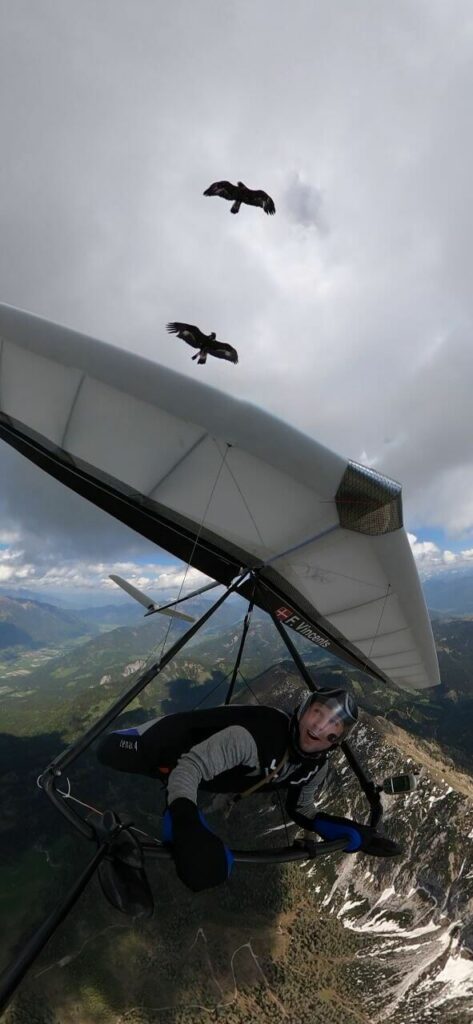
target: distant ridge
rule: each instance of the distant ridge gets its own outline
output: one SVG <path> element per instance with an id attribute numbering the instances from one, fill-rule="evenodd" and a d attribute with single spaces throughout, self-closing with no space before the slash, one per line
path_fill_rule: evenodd
<path id="1" fill-rule="evenodd" d="M 22 598 L 0 595 L 0 651 L 17 647 L 32 649 L 68 639 L 72 639 L 95 630 L 91 628 L 90 623 L 86 623 L 75 613 L 63 610 L 53 605 L 26 598 Z"/>
<path id="2" fill-rule="evenodd" d="M 450 613 L 456 615 L 473 614 L 473 572 L 462 570 L 454 570 L 422 580 L 422 584 L 425 597 L 428 608 L 444 614 Z"/>

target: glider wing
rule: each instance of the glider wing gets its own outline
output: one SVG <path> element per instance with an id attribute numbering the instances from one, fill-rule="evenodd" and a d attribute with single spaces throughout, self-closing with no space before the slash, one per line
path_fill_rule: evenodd
<path id="1" fill-rule="evenodd" d="M 213 580 L 226 585 L 245 567 L 258 570 L 257 602 L 311 642 L 380 679 L 389 679 L 410 690 L 438 684 L 438 665 L 430 623 L 413 556 L 403 524 L 400 485 L 372 469 L 342 457 L 259 408 L 135 355 L 8 306 L 0 306 L 0 437 L 61 482 Z"/>

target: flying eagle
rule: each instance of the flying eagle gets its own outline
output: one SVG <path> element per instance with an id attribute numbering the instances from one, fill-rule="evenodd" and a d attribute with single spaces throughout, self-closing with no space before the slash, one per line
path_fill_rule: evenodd
<path id="1" fill-rule="evenodd" d="M 212 184 L 205 190 L 204 195 L 213 196 L 219 196 L 229 201 L 233 202 L 230 212 L 234 214 L 238 213 L 242 203 L 252 206 L 262 207 L 266 214 L 274 215 L 276 211 L 275 205 L 272 199 L 267 193 L 262 190 L 253 190 L 245 186 L 243 182 L 239 181 L 236 186 L 227 181 L 220 181 Z"/>
<path id="2" fill-rule="evenodd" d="M 171 322 L 167 324 L 167 329 L 169 333 L 174 333 L 192 347 L 200 350 L 191 359 L 198 360 L 198 364 L 205 364 L 207 359 L 208 354 L 220 359 L 225 359 L 234 363 L 238 363 L 238 354 L 235 348 L 228 344 L 217 341 L 215 331 L 206 336 L 196 326 L 179 322 Z"/>

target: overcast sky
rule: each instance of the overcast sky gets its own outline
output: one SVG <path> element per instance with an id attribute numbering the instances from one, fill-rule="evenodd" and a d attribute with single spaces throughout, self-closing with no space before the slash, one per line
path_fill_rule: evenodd
<path id="1" fill-rule="evenodd" d="M 473 347 L 472 184 L 473 7 L 470 0 L 359 0 L 292 0 L 174 0 L 0 0 L 0 218 L 0 299 L 141 354 L 263 406 L 341 454 L 374 467 L 403 483 L 405 522 L 421 568 L 473 565 Z M 10 587 L 101 587 L 109 572 L 126 563 L 130 574 L 166 588 L 172 581 L 170 559 L 50 480 L 0 443 L 0 584 Z M 176 319 L 193 323 L 238 347 L 239 366 L 212 361 L 202 369 L 190 360 L 191 350 L 164 331 L 165 322 Z M 208 183 L 223 178 L 266 189 L 276 201 L 275 218 L 245 206 L 235 218 L 223 200 L 201 196 Z"/>

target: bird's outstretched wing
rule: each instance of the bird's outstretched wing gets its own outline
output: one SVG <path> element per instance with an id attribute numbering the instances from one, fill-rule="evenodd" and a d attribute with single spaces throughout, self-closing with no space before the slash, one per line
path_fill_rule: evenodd
<path id="1" fill-rule="evenodd" d="M 167 331 L 170 333 L 174 333 L 188 344 L 194 348 L 200 349 L 205 344 L 207 340 L 201 331 L 196 326 L 180 322 L 171 322 L 167 324 Z"/>
<path id="2" fill-rule="evenodd" d="M 236 349 L 229 344 L 216 341 L 212 341 L 211 344 L 207 343 L 207 346 L 209 354 L 218 358 L 230 361 L 234 363 L 238 363 L 238 354 Z"/>
<path id="3" fill-rule="evenodd" d="M 263 190 L 252 190 L 245 187 L 245 191 L 241 201 L 247 204 L 261 207 L 267 215 L 275 215 L 276 209 L 273 199 Z"/>
<path id="4" fill-rule="evenodd" d="M 230 201 L 232 201 L 238 198 L 239 192 L 239 188 L 228 181 L 219 181 L 212 184 L 204 191 L 203 195 L 214 196 L 219 196 Z"/>
<path id="5" fill-rule="evenodd" d="M 204 335 L 197 326 L 179 322 L 171 322 L 167 324 L 167 329 L 169 333 L 174 333 L 192 347 L 199 350 L 197 354 L 191 358 L 198 359 L 199 364 L 205 364 L 208 354 L 212 355 L 218 358 L 228 360 L 234 363 L 238 363 L 238 355 L 236 349 L 229 344 L 220 342 L 213 335 Z"/>

